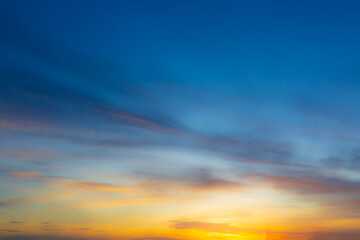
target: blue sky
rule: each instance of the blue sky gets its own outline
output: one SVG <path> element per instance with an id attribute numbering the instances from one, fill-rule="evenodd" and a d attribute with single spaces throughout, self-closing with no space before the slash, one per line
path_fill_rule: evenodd
<path id="1" fill-rule="evenodd" d="M 159 191 L 170 195 L 179 191 L 182 196 L 193 197 L 194 192 L 206 200 L 208 192 L 222 192 L 245 185 L 260 190 L 269 183 L 275 191 L 281 192 L 279 200 L 296 205 L 313 204 L 325 209 L 331 204 L 333 215 L 327 217 L 340 223 L 334 225 L 323 223 L 317 226 L 343 230 L 343 219 L 354 219 L 349 225 L 350 231 L 359 231 L 355 226 L 360 216 L 353 213 L 359 205 L 360 163 L 359 129 L 360 111 L 359 79 L 360 41 L 360 4 L 354 1 L 124 1 L 16 1 L 5 0 L 0 3 L 0 171 L 1 184 L 0 205 L 6 210 L 0 224 L 5 230 L 18 212 L 40 203 L 55 202 L 64 208 L 83 203 L 93 207 L 95 203 L 88 202 L 85 196 L 72 195 L 65 200 L 57 195 L 58 189 L 79 188 L 90 192 L 101 186 L 112 192 L 97 201 L 104 202 L 118 197 L 111 194 L 117 185 L 136 186 L 144 196 Z M 38 232 L 32 232 L 23 227 L 25 236 L 37 236 Z M 155 223 L 157 207 L 148 210 Z M 93 217 L 94 212 L 90 211 L 83 213 L 85 219 Z M 48 221 L 43 219 L 33 220 L 29 214 L 25 222 Z M 344 210 L 344 202 L 355 204 Z M 301 196 L 301 199 L 289 200 L 290 196 Z M 241 224 L 238 219 L 226 224 Z M 76 212 L 72 219 L 79 219 Z M 33 189 L 23 193 L 24 188 Z M 159 200 L 147 199 L 151 203 Z"/>

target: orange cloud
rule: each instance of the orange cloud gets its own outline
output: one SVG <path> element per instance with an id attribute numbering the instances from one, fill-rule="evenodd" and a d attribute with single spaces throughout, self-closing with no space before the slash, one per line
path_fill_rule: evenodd
<path id="1" fill-rule="evenodd" d="M 46 176 L 39 172 L 33 171 L 12 171 L 11 174 L 11 176 L 17 178 L 34 179 L 38 179 L 46 177 Z"/>
<path id="2" fill-rule="evenodd" d="M 199 198 L 199 196 L 139 196 L 141 197 L 123 198 L 125 199 L 111 200 L 112 201 L 105 200 L 90 202 L 68 205 L 71 207 L 78 207 L 82 208 L 93 207 L 97 208 L 98 207 L 119 207 L 142 206 L 151 206 L 160 205 L 179 202 L 180 201 L 184 201 L 193 200 Z"/>
<path id="3" fill-rule="evenodd" d="M 83 182 L 70 182 L 65 184 L 66 187 L 73 188 L 73 187 L 91 191 L 112 191 L 116 192 L 119 191 L 121 192 L 126 191 L 130 191 L 134 190 L 134 188 L 126 186 L 115 185 L 111 184 L 93 181 L 85 181 Z"/>
<path id="4" fill-rule="evenodd" d="M 175 128 L 170 127 L 159 124 L 154 121 L 138 116 L 117 111 L 106 109 L 101 109 L 109 116 L 110 116 L 114 117 L 119 120 L 125 122 L 129 124 L 133 124 L 152 130 L 154 130 L 177 135 L 181 134 L 185 134 L 186 133 Z"/>

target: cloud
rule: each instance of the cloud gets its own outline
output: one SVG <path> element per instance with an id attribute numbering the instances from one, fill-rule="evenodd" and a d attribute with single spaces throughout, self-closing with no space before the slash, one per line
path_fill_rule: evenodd
<path id="1" fill-rule="evenodd" d="M 117 185 L 100 182 L 94 181 L 84 181 L 82 182 L 68 182 L 64 184 L 54 184 L 50 186 L 54 187 L 59 186 L 67 188 L 76 188 L 91 191 L 102 191 L 107 192 L 105 191 L 112 192 L 124 192 L 136 190 L 133 187 Z"/>
<path id="2" fill-rule="evenodd" d="M 2 172 L 12 178 L 18 179 L 33 180 L 43 180 L 48 181 L 71 180 L 71 178 L 55 176 L 45 175 L 44 173 L 37 171 L 18 170 L 8 169 L 1 169 L 1 173 Z"/>
<path id="3" fill-rule="evenodd" d="M 89 91 L 87 92 L 70 85 L 64 84 L 54 79 L 50 79 L 38 73 L 28 72 L 24 70 L 24 72 L 10 71 L 2 73 L 4 79 L 9 79 L 3 98 L 4 105 L 0 105 L 0 109 L 4 113 L 0 121 L 0 127 L 8 131 L 31 133 L 38 137 L 49 138 L 82 145 L 89 145 L 95 147 L 127 148 L 160 147 L 164 148 L 169 147 L 195 149 L 221 155 L 224 159 L 236 162 L 279 167 L 302 167 L 302 165 L 294 160 L 295 148 L 289 144 L 274 142 L 264 139 L 238 135 L 216 135 L 201 133 L 187 127 L 176 118 L 161 111 L 150 108 L 146 112 L 139 108 L 130 108 L 108 101 L 102 96 L 98 96 Z M 64 158 L 60 155 L 51 155 L 55 153 L 39 153 L 14 152 L 6 154 L 21 155 L 46 159 L 46 157 L 55 158 Z M 136 95 L 132 97 L 139 98 L 139 102 L 147 102 L 143 95 Z M 115 87 L 115 81 L 109 81 L 109 91 Z M 52 58 L 44 53 L 44 57 L 48 57 Z"/>
<path id="4" fill-rule="evenodd" d="M 331 232 L 317 233 L 313 235 L 315 236 L 310 237 L 309 240 L 355 240 L 360 239 L 360 232 L 353 232 L 349 231 L 347 232 L 343 231 L 345 232 Z"/>
<path id="5" fill-rule="evenodd" d="M 290 233 L 292 232 L 281 232 L 266 230 L 257 229 L 253 229 L 237 227 L 228 224 L 222 223 L 212 223 L 197 221 L 171 221 L 169 222 L 173 224 L 170 227 L 181 230 L 184 229 L 190 229 L 202 231 L 213 232 L 243 232 L 264 233 L 274 233 L 295 234 L 300 234 L 296 232 Z"/>
<path id="6" fill-rule="evenodd" d="M 123 198 L 112 200 L 104 199 L 96 201 L 89 201 L 85 203 L 73 204 L 69 205 L 70 207 L 87 208 L 89 207 L 94 208 L 121 207 L 125 207 L 146 206 L 153 206 L 162 205 L 179 202 L 192 200 L 200 198 L 199 196 L 195 196 L 167 195 L 164 196 L 160 195 L 152 195 L 148 196 L 147 195 L 143 196 L 139 196 L 127 198 Z"/>
<path id="7" fill-rule="evenodd" d="M 14 224 L 19 224 L 24 222 L 21 221 L 9 221 L 9 223 Z"/>
<path id="8" fill-rule="evenodd" d="M 202 231 L 213 232 L 226 232 L 230 231 L 231 232 L 248 231 L 249 229 L 234 227 L 227 224 L 213 223 L 209 223 L 197 221 L 170 221 L 173 223 L 170 227 L 177 229 L 193 229 Z M 261 231 L 259 230 L 254 230 L 257 231 Z"/>
<path id="9" fill-rule="evenodd" d="M 360 149 L 357 147 L 351 146 L 343 147 L 343 146 L 336 150 L 332 150 L 330 154 L 322 160 L 324 165 L 328 166 L 334 169 L 341 169 L 357 171 L 360 170 Z"/>
<path id="10" fill-rule="evenodd" d="M 28 204 L 37 203 L 49 202 L 63 200 L 67 200 L 75 198 L 80 193 L 66 192 L 59 192 L 61 193 L 57 193 L 39 194 L 38 196 L 26 197 L 16 197 L 4 198 L 0 199 L 0 207 L 8 208 L 9 207 Z"/>
<path id="11" fill-rule="evenodd" d="M 36 160 L 44 159 L 63 158 L 67 155 L 57 152 L 43 151 L 28 150 L 22 149 L 6 149 L 2 148 L 0 151 L 1 154 L 16 158 L 25 159 L 38 159 Z"/>
<path id="12" fill-rule="evenodd" d="M 152 182 L 136 182 L 135 178 L 133 184 L 129 186 L 112 184 L 91 180 L 87 180 L 54 178 L 37 173 L 29 172 L 16 172 L 15 176 L 18 177 L 28 179 L 47 179 L 54 180 L 54 182 L 45 184 L 47 189 L 56 189 L 57 191 L 52 193 L 40 194 L 38 196 L 22 197 L 13 197 L 0 199 L 0 207 L 8 207 L 27 204 L 47 202 L 63 200 L 73 200 L 82 199 L 82 196 L 91 192 L 95 192 L 96 196 L 86 202 L 76 203 L 67 205 L 73 207 L 116 207 L 139 206 L 146 206 L 167 204 L 171 202 L 184 201 L 201 197 L 193 194 L 190 190 L 190 194 L 182 194 L 189 192 L 188 188 L 178 188 L 183 193 L 176 193 L 172 192 L 172 185 L 167 185 L 160 194 L 157 186 L 152 185 Z M 223 182 L 216 181 L 215 183 L 211 183 L 211 185 L 222 186 Z M 103 192 L 115 193 L 117 195 L 99 194 Z M 190 189 L 194 188 L 193 185 Z M 59 191 L 59 189 L 65 191 Z"/>
<path id="13" fill-rule="evenodd" d="M 294 160 L 295 147 L 287 143 L 279 143 L 275 141 L 271 141 L 264 139 L 251 137 L 247 137 L 239 135 L 224 135 L 222 136 L 203 136 L 204 149 L 205 148 L 212 152 L 220 154 L 232 161 L 272 166 L 289 167 L 302 167 L 304 166 Z"/>
<path id="14" fill-rule="evenodd" d="M 184 135 L 188 134 L 187 132 L 183 131 L 180 130 L 178 126 L 175 127 L 176 124 L 172 120 L 170 123 L 159 120 L 148 118 L 150 117 L 136 116 L 135 114 L 131 114 L 114 110 L 107 109 L 102 111 L 109 116 L 114 117 L 114 119 L 130 124 L 131 124 L 155 131 L 158 131 L 171 134 L 180 135 Z"/>
<path id="15" fill-rule="evenodd" d="M 41 231 L 50 232 L 56 232 L 63 231 L 66 229 L 63 227 L 58 225 L 46 224 L 42 223 L 42 225 L 40 229 Z"/>
<path id="16" fill-rule="evenodd" d="M 240 178 L 233 178 L 228 174 L 226 179 L 215 171 L 205 168 L 198 168 L 194 169 L 185 169 L 169 174 L 155 172 L 135 171 L 127 177 L 127 184 L 116 184 L 92 180 L 71 179 L 58 177 L 46 176 L 39 172 L 25 171 L 9 171 L 12 177 L 28 179 L 45 179 L 53 182 L 47 183 L 46 187 L 58 190 L 62 188 L 65 192 L 54 193 L 31 197 L 23 197 L 0 199 L 0 206 L 7 207 L 32 203 L 55 201 L 69 199 L 81 199 L 82 195 L 88 192 L 97 192 L 95 198 L 84 203 L 72 203 L 68 206 L 77 207 L 116 207 L 160 205 L 180 201 L 186 201 L 206 197 L 207 193 L 216 192 L 236 191 L 237 192 L 247 189 L 261 182 L 281 190 L 301 194 L 305 193 L 310 194 L 314 193 L 331 194 L 345 192 L 343 193 L 355 194 L 359 193 L 358 186 L 358 182 L 354 182 L 332 177 L 326 177 L 319 174 L 313 175 L 306 171 L 294 171 L 283 174 L 272 175 L 263 173 L 249 174 L 240 175 Z M 107 194 L 100 194 L 108 192 L 112 194 L 111 197 Z"/>
<path id="17" fill-rule="evenodd" d="M 72 204 L 69 206 L 78 207 L 105 207 L 138 206 L 160 205 L 176 201 L 185 201 L 193 199 L 197 199 L 205 196 L 199 193 L 226 191 L 243 189 L 245 185 L 237 181 L 228 180 L 223 178 L 217 177 L 208 169 L 197 169 L 192 171 L 187 171 L 186 174 L 172 175 L 172 176 L 163 174 L 143 172 L 135 172 L 128 177 L 127 181 L 131 183 L 126 185 L 118 184 L 113 184 L 92 180 L 67 179 L 47 184 L 47 188 L 60 188 L 71 192 L 75 192 L 80 195 L 74 197 L 81 197 L 84 191 L 91 192 L 96 192 L 96 200 L 90 200 L 85 203 L 77 204 Z M 117 195 L 111 195 L 111 200 L 107 194 L 103 195 L 100 192 L 112 192 Z"/>
<path id="18" fill-rule="evenodd" d="M 235 181 L 215 176 L 213 172 L 209 169 L 205 168 L 196 168 L 198 169 L 186 170 L 178 174 L 166 175 L 168 174 L 150 172 L 138 171 L 134 172 L 136 179 L 142 179 L 139 186 L 149 189 L 156 189 L 164 191 L 170 190 L 175 190 L 187 192 L 191 193 L 192 192 L 220 191 L 227 191 L 237 189 L 241 189 L 246 186 L 239 181 Z"/>
<path id="19" fill-rule="evenodd" d="M 22 70 L 12 71 L 9 70 L 1 72 L 1 77 L 10 81 L 6 86 L 6 91 L 1 92 L 0 99 L 6 100 L 7 104 L 0 104 L 0 109 L 4 113 L 0 121 L 0 127 L 7 130 L 14 131 L 21 131 L 52 135 L 57 134 L 61 135 L 65 133 L 69 136 L 74 136 L 79 135 L 70 132 L 76 130 L 77 133 L 90 129 L 94 131 L 101 128 L 103 130 L 107 124 L 126 126 L 138 127 L 138 130 L 143 129 L 171 134 L 178 134 L 181 132 L 179 124 L 174 121 L 169 117 L 157 116 L 153 113 L 145 115 L 139 113 L 140 111 L 127 109 L 116 105 L 96 95 L 82 91 L 69 85 L 63 84 L 53 79 L 50 80 L 43 75 L 29 71 Z M 110 81 L 109 84 L 112 85 L 108 90 L 115 93 L 117 88 L 117 81 Z M 102 85 L 104 84 L 103 80 L 98 80 Z M 93 126 L 101 126 L 95 130 Z M 69 116 L 66 120 L 63 116 Z M 110 130 L 104 132 L 113 133 Z M 145 97 L 141 94 L 140 98 Z"/>
<path id="20" fill-rule="evenodd" d="M 63 231 L 65 229 L 61 228 L 42 228 L 39 230 L 52 232 L 54 231 L 57 232 L 59 231 Z"/>
<path id="21" fill-rule="evenodd" d="M 287 191 L 294 191 L 300 193 L 360 193 L 359 186 L 359 182 L 355 181 L 344 180 L 339 178 L 331 177 L 325 177 L 318 173 L 317 175 L 306 173 L 301 173 L 293 172 L 292 176 L 284 175 L 253 174 L 248 176 L 251 179 L 259 179 L 280 189 Z"/>
<path id="22" fill-rule="evenodd" d="M 22 232 L 19 230 L 5 229 L 0 229 L 0 232 L 4 232 L 15 233 Z"/>
<path id="23" fill-rule="evenodd" d="M 140 148 L 146 146 L 171 147 L 183 147 L 203 150 L 222 155 L 226 160 L 271 166 L 290 167 L 298 167 L 302 165 L 293 161 L 294 149 L 288 144 L 272 142 L 263 139 L 234 135 L 215 135 L 200 133 L 186 127 L 175 118 L 164 112 L 150 109 L 145 112 L 141 109 L 120 106 L 90 92 L 83 91 L 75 87 L 61 83 L 55 79 L 49 79 L 45 76 L 34 72 L 9 71 L 2 73 L 4 79 L 9 79 L 4 95 L 0 98 L 0 102 L 7 102 L 0 106 L 0 110 L 4 113 L 0 121 L 0 127 L 6 130 L 32 133 L 40 137 L 51 138 L 78 144 L 83 144 L 101 147 L 111 147 L 115 148 L 124 147 Z M 39 158 L 54 157 L 49 153 L 37 153 Z M 115 81 L 109 81 L 110 88 L 106 90 L 116 89 Z M 132 96 L 138 98 L 140 102 L 146 102 L 145 96 Z M 55 61 L 47 52 L 42 57 L 50 58 Z M 31 155 L 31 153 L 11 153 L 19 155 Z M 66 66 L 72 69 L 72 66 Z"/>
<path id="24" fill-rule="evenodd" d="M 31 171 L 12 171 L 11 174 L 12 177 L 16 178 L 33 179 L 40 179 L 49 178 L 43 174 L 39 172 Z"/>

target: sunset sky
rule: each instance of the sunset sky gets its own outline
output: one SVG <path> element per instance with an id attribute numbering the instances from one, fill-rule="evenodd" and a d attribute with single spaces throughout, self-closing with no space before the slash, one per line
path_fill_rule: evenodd
<path id="1" fill-rule="evenodd" d="M 0 0 L 0 240 L 360 240 L 360 1 L 273 1 L 118 0 L 110 1 L 70 0 Z"/>

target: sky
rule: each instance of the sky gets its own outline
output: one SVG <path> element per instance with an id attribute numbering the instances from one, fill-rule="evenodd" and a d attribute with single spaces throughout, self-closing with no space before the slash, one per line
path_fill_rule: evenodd
<path id="1" fill-rule="evenodd" d="M 356 1 L 274 1 L 126 0 L 109 1 L 71 0 L 40 1 L 0 0 L 0 240 L 287 240 L 360 240 L 360 27 L 360 3 Z"/>

